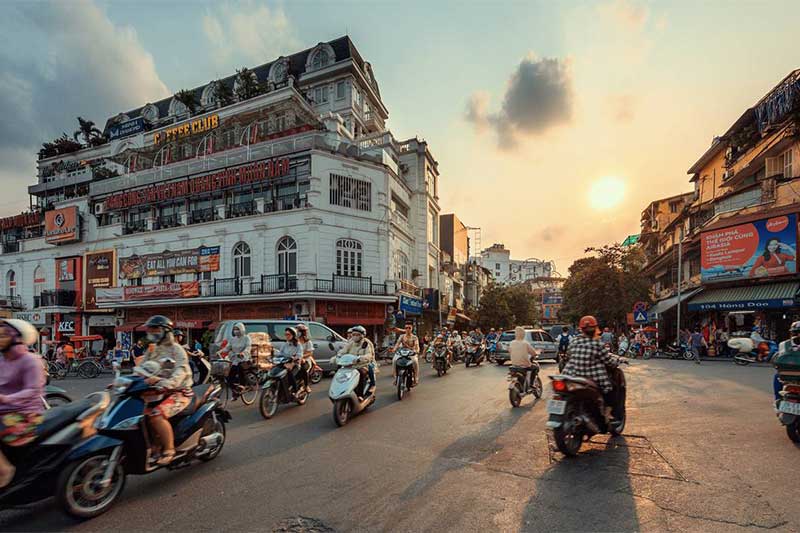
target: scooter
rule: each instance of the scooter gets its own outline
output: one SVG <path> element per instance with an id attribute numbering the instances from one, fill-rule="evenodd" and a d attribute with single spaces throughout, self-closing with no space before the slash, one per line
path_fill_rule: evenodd
<path id="1" fill-rule="evenodd" d="M 440 377 L 446 374 L 451 365 L 448 360 L 447 353 L 448 355 L 448 349 L 446 345 L 442 344 L 434 347 L 434 355 L 433 366 L 436 371 L 438 376 Z"/>
<path id="2" fill-rule="evenodd" d="M 94 433 L 94 422 L 104 412 L 111 402 L 111 395 L 106 391 L 91 394 L 84 399 L 48 409 L 43 414 L 43 420 L 37 428 L 35 439 L 25 445 L 9 447 L 0 445 L 4 454 L 17 469 L 11 483 L 0 491 L 0 509 L 29 504 L 51 497 L 57 492 L 59 473 L 70 465 L 70 452 Z"/>
<path id="3" fill-rule="evenodd" d="M 465 347 L 463 341 L 452 345 L 451 355 L 453 362 L 460 362 L 463 360 L 465 352 Z"/>
<path id="4" fill-rule="evenodd" d="M 539 374 L 540 369 L 539 364 L 535 363 L 530 369 L 525 367 L 511 366 L 507 377 L 510 403 L 515 408 L 520 406 L 523 397 L 529 394 L 533 394 L 536 399 L 541 398 L 543 390 L 543 386 Z M 526 384 L 526 378 L 529 371 L 531 375 L 530 383 Z"/>
<path id="5" fill-rule="evenodd" d="M 211 383 L 211 364 L 202 351 L 199 350 L 189 353 L 190 359 L 190 365 L 192 369 L 193 379 L 193 383 L 195 386 Z"/>
<path id="6" fill-rule="evenodd" d="M 657 355 L 661 356 L 665 356 L 672 359 L 681 359 L 690 360 L 694 359 L 694 355 L 686 343 L 682 342 L 679 345 L 674 342 L 666 345 L 665 350 L 657 352 Z"/>
<path id="7" fill-rule="evenodd" d="M 406 392 L 410 392 L 415 385 L 416 378 L 412 356 L 416 355 L 414 351 L 406 348 L 400 348 L 397 352 L 399 356 L 395 362 L 397 375 L 396 379 L 397 399 L 401 402 Z"/>
<path id="8" fill-rule="evenodd" d="M 547 402 L 547 411 L 549 418 L 546 426 L 553 430 L 553 434 L 558 450 L 566 456 L 576 456 L 584 441 L 596 434 L 620 435 L 624 429 L 626 421 L 626 383 L 624 374 L 619 367 L 606 366 L 614 387 L 615 400 L 612 406 L 612 420 L 608 424 L 601 408 L 605 406 L 602 401 L 602 392 L 595 382 L 584 378 L 562 375 L 550 376 L 554 397 Z M 624 359 L 620 363 L 628 364 Z"/>
<path id="9" fill-rule="evenodd" d="M 117 369 L 117 376 L 111 386 L 116 397 L 96 423 L 97 434 L 75 447 L 67 457 L 68 465 L 61 470 L 57 483 L 56 499 L 68 514 L 81 518 L 91 518 L 106 512 L 116 501 L 122 492 L 127 474 L 149 474 L 164 467 L 158 464 L 152 452 L 152 437 L 144 415 L 145 406 L 160 401 L 168 391 L 148 385 L 141 376 L 120 377 Z M 187 466 L 195 459 L 209 461 L 217 457 L 223 448 L 226 437 L 225 425 L 232 417 L 218 403 L 219 387 L 212 385 L 201 385 L 192 388 L 194 394 L 191 403 L 180 413 L 169 420 L 173 428 L 176 456 L 166 467 L 172 470 Z"/>
<path id="10" fill-rule="evenodd" d="M 482 343 L 472 342 L 468 342 L 467 348 L 464 360 L 467 369 L 472 363 L 479 367 L 485 356 L 485 351 L 484 347 Z"/>
<path id="11" fill-rule="evenodd" d="M 264 419 L 271 419 L 275 414 L 280 404 L 296 403 L 301 406 L 305 404 L 310 394 L 299 384 L 299 366 L 295 365 L 290 371 L 286 366 L 294 360 L 290 357 L 276 356 L 273 360 L 273 367 L 267 372 L 267 377 L 261 388 L 259 402 L 259 411 Z M 296 385 L 293 389 L 289 381 L 289 371 L 294 376 Z"/>
<path id="12" fill-rule="evenodd" d="M 331 382 L 329 393 L 329 397 L 333 404 L 333 419 L 337 426 L 341 427 L 347 424 L 351 417 L 363 411 L 375 402 L 376 396 L 376 389 L 370 386 L 367 367 L 370 362 L 356 355 L 347 354 L 336 356 L 335 361 L 338 368 Z"/>
<path id="13" fill-rule="evenodd" d="M 746 366 L 751 363 L 768 361 L 777 352 L 778 346 L 774 341 L 765 340 L 758 342 L 750 338 L 744 337 L 737 337 L 729 340 L 727 344 L 735 352 L 734 361 L 737 365 Z"/>
<path id="14" fill-rule="evenodd" d="M 779 394 L 779 398 L 775 403 L 775 409 L 779 420 L 786 429 L 787 435 L 792 442 L 800 444 L 800 352 L 788 351 L 780 354 L 774 358 L 773 362 L 777 371 L 777 378 L 783 387 Z"/>
<path id="15" fill-rule="evenodd" d="M 498 341 L 494 340 L 492 341 L 487 341 L 485 350 L 486 354 L 486 357 L 489 362 L 495 362 L 495 354 L 497 349 L 497 345 Z"/>
<path id="16" fill-rule="evenodd" d="M 42 399 L 45 409 L 50 409 L 59 406 L 71 403 L 72 401 L 71 397 L 67 394 L 66 390 L 58 387 L 47 384 Z"/>

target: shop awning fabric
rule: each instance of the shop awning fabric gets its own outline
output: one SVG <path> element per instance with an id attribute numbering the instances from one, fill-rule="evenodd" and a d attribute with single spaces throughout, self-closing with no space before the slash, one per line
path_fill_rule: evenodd
<path id="1" fill-rule="evenodd" d="M 710 311 L 715 310 L 726 311 L 771 309 L 793 307 L 797 304 L 795 298 L 800 288 L 800 281 L 785 282 L 715 289 L 707 290 L 688 302 L 688 309 L 692 311 Z"/>
<path id="2" fill-rule="evenodd" d="M 676 306 L 678 302 L 678 296 L 676 295 L 669 298 L 667 298 L 656 303 L 652 308 L 648 310 L 648 314 L 657 319 L 660 315 Z M 697 288 L 681 293 L 680 297 L 680 301 L 683 302 L 700 292 L 703 288 Z"/>

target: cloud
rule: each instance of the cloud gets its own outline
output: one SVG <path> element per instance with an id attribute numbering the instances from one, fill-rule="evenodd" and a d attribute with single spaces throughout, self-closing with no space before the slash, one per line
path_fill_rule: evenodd
<path id="1" fill-rule="evenodd" d="M 643 31 L 649 15 L 649 11 L 647 7 L 641 4 L 631 0 L 614 0 L 600 5 L 598 8 L 601 13 L 615 22 L 621 29 L 633 32 L 639 32 Z"/>
<path id="2" fill-rule="evenodd" d="M 564 235 L 566 231 L 566 227 L 562 225 L 548 225 L 541 230 L 539 236 L 541 240 L 547 242 L 551 242 L 556 240 L 560 237 Z"/>
<path id="3" fill-rule="evenodd" d="M 202 18 L 202 28 L 212 48 L 212 58 L 218 66 L 229 69 L 232 61 L 237 60 L 259 64 L 296 50 L 300 45 L 293 28 L 282 8 L 271 8 L 253 1 L 248 1 L 241 3 L 225 3 L 208 10 Z"/>
<path id="4" fill-rule="evenodd" d="M 133 28 L 113 24 L 102 10 L 88 0 L 68 3 L 50 3 L 44 9 L 37 3 L 9 6 L 0 21 L 0 63 L 4 65 L 0 76 L 0 157 L 4 163 L 0 173 L 1 183 L 11 185 L 8 191 L 19 203 L 16 207 L 0 204 L 0 213 L 12 213 L 27 205 L 26 185 L 34 183 L 36 154 L 40 144 L 65 132 L 71 134 L 77 127 L 76 115 L 94 120 L 101 129 L 107 118 L 115 114 L 166 96 L 169 92 L 157 74 L 152 56 L 142 47 Z"/>
<path id="5" fill-rule="evenodd" d="M 609 105 L 612 116 L 617 123 L 629 123 L 634 119 L 637 100 L 635 96 L 631 94 L 615 94 L 609 96 Z"/>
<path id="6" fill-rule="evenodd" d="M 516 70 L 509 79 L 501 107 L 496 113 L 488 113 L 488 96 L 480 92 L 472 95 L 465 113 L 465 119 L 475 125 L 478 131 L 491 127 L 497 136 L 498 146 L 502 149 L 512 149 L 516 147 L 520 136 L 533 136 L 540 135 L 552 128 L 570 122 L 573 111 L 573 83 L 569 60 L 554 58 L 540 58 L 530 55 L 521 61 Z"/>

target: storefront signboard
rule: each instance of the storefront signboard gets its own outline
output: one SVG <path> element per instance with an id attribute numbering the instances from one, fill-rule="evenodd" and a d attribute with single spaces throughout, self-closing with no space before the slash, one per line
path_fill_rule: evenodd
<path id="1" fill-rule="evenodd" d="M 45 313 L 33 311 L 27 311 L 23 312 L 13 312 L 13 318 L 16 319 L 24 320 L 35 326 L 42 326 L 46 324 L 46 317 Z"/>
<path id="2" fill-rule="evenodd" d="M 41 222 L 41 215 L 37 212 L 28 212 L 0 219 L 0 230 L 5 230 L 39 225 Z"/>
<path id="3" fill-rule="evenodd" d="M 175 251 L 167 251 L 160 253 L 129 257 L 120 259 L 120 279 L 134 279 L 152 276 L 176 275 L 185 273 L 212 272 L 219 270 L 220 252 L 220 246 L 213 247 L 202 247 L 194 249 Z"/>
<path id="4" fill-rule="evenodd" d="M 144 120 L 141 116 L 137 118 L 109 126 L 108 133 L 108 138 L 112 140 L 136 134 L 144 131 Z"/>
<path id="5" fill-rule="evenodd" d="M 712 282 L 754 278 L 774 277 L 796 273 L 797 214 L 791 214 L 701 233 L 701 277 L 703 282 Z"/>
<path id="6" fill-rule="evenodd" d="M 720 302 L 698 303 L 688 303 L 687 307 L 689 311 L 732 311 L 753 310 L 772 309 L 794 307 L 797 302 L 793 299 L 768 299 L 766 300 L 749 300 Z"/>
<path id="7" fill-rule="evenodd" d="M 162 283 L 151 285 L 134 286 L 124 287 L 124 301 L 177 298 L 189 298 L 199 296 L 199 282 Z"/>
<path id="8" fill-rule="evenodd" d="M 78 208 L 74 206 L 47 211 L 45 214 L 45 242 L 52 244 L 59 244 L 80 241 L 80 234 Z"/>
<path id="9" fill-rule="evenodd" d="M 400 295 L 399 300 L 399 308 L 401 312 L 412 314 L 421 314 L 423 309 L 423 304 L 422 299 L 415 297 L 407 295 Z"/>
<path id="10" fill-rule="evenodd" d="M 124 296 L 124 287 L 113 287 L 111 288 L 97 288 L 95 292 L 96 298 L 96 304 L 118 302 L 123 300 Z"/>
<path id="11" fill-rule="evenodd" d="M 115 250 L 102 250 L 104 251 L 87 252 L 84 257 L 84 270 L 86 278 L 84 301 L 86 309 L 97 309 L 96 293 L 98 288 L 106 288 L 115 286 L 116 275 L 115 274 L 116 254 Z"/>
<path id="12" fill-rule="evenodd" d="M 153 139 L 154 144 L 158 145 L 164 142 L 168 142 L 200 133 L 202 133 L 216 129 L 219 125 L 219 116 L 216 114 L 204 117 L 201 117 L 161 131 L 154 134 Z"/>

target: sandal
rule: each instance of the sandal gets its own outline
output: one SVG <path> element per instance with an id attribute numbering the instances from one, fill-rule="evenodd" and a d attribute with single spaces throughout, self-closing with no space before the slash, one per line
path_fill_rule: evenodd
<path id="1" fill-rule="evenodd" d="M 156 464 L 163 466 L 171 463 L 175 457 L 175 449 L 171 450 L 167 450 L 160 456 L 156 462 Z"/>

